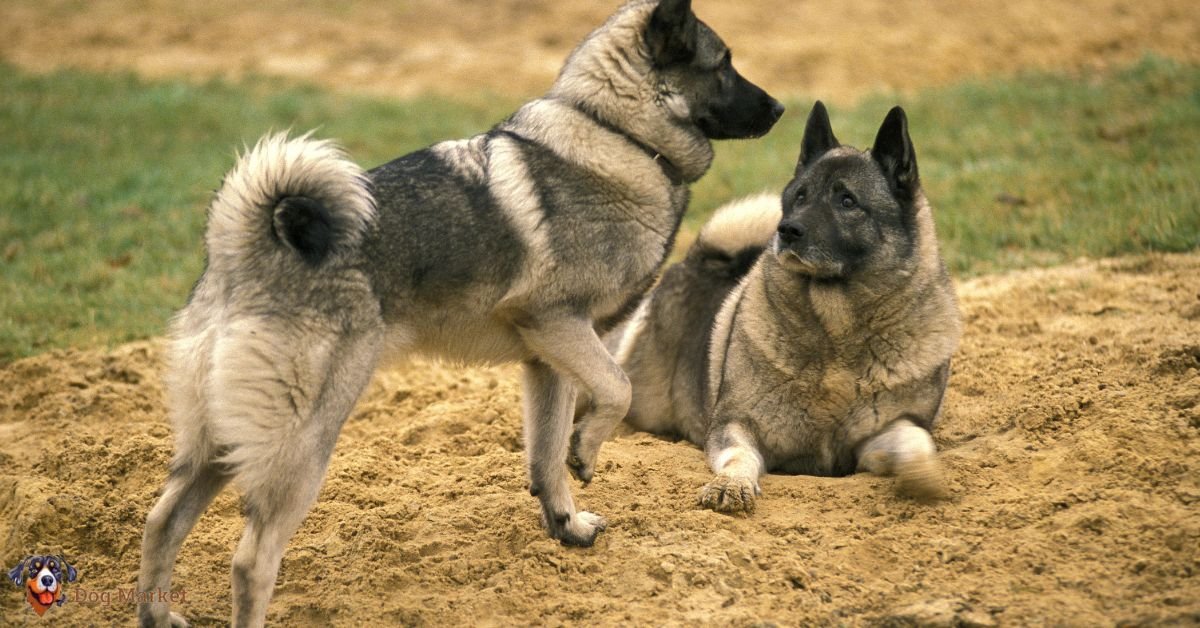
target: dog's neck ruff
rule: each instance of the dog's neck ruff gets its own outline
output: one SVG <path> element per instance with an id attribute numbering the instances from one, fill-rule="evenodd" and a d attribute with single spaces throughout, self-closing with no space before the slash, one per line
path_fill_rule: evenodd
<path id="1" fill-rule="evenodd" d="M 589 110 L 574 104 L 568 103 L 566 104 L 587 117 L 603 129 L 620 136 L 644 152 L 656 163 L 673 186 L 683 185 L 685 180 L 679 168 L 662 153 L 639 140 L 624 130 L 602 119 Z"/>

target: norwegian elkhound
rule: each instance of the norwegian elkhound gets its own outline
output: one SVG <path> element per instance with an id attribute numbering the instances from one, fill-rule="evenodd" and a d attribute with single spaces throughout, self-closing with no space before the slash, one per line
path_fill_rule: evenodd
<path id="1" fill-rule="evenodd" d="M 207 268 L 171 327 L 167 384 L 177 449 L 162 496 L 147 519 L 139 583 L 142 590 L 168 590 L 176 553 L 189 530 L 217 492 L 232 478 L 244 489 L 246 528 L 233 558 L 233 620 L 236 625 L 262 624 L 285 546 L 316 497 L 339 431 L 378 363 L 417 353 L 466 362 L 523 361 L 525 432 L 532 495 L 539 497 L 548 534 L 566 544 L 588 546 L 606 525 L 599 515 L 575 510 L 566 469 L 576 385 L 595 400 L 588 424 L 594 427 L 575 436 L 571 459 L 580 478 L 590 479 L 600 441 L 627 412 L 631 384 L 597 337 L 628 314 L 657 277 L 688 203 L 688 186 L 707 170 L 713 157 L 710 139 L 759 137 L 773 127 L 784 107 L 738 74 L 721 39 L 692 13 L 689 0 L 639 0 L 626 5 L 576 47 L 547 95 L 527 104 L 487 133 L 417 151 L 364 173 L 327 142 L 266 136 L 229 171 L 210 208 L 206 238 Z M 144 626 L 183 622 L 158 601 L 140 606 Z"/>
<path id="2" fill-rule="evenodd" d="M 630 319 L 606 338 L 634 385 L 628 422 L 642 430 L 679 435 L 703 447 L 716 478 L 701 491 L 701 505 L 721 512 L 753 511 L 759 478 L 766 471 L 839 476 L 858 470 L 897 475 L 901 491 L 925 497 L 940 493 L 940 472 L 930 431 L 938 415 L 961 325 L 953 287 L 940 257 L 931 209 L 919 184 L 916 158 L 902 108 L 890 110 L 869 153 L 838 144 L 825 109 L 818 101 L 809 116 L 794 177 L 780 198 L 765 195 L 729 205 L 715 212 L 682 262 L 670 268 Z"/>

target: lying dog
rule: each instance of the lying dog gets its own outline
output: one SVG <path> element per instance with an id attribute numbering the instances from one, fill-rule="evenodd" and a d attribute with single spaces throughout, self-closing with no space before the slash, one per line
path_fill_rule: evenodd
<path id="1" fill-rule="evenodd" d="M 939 466 L 930 432 L 938 415 L 961 325 L 953 287 L 939 255 L 931 209 L 920 187 L 916 159 L 903 110 L 895 107 L 887 116 L 869 153 L 838 144 L 824 107 L 819 101 L 808 119 L 796 174 L 779 198 L 763 196 L 725 206 L 710 219 L 683 261 L 669 269 L 629 322 L 609 336 L 610 345 L 633 383 L 634 393 L 628 421 L 642 430 L 680 435 L 703 447 L 717 477 L 701 491 L 701 505 L 723 512 L 752 511 L 760 491 L 758 478 L 767 471 L 834 476 L 861 470 L 898 476 L 900 490 L 921 496 L 941 491 Z"/>
<path id="2" fill-rule="evenodd" d="M 53 605 L 62 606 L 67 600 L 65 585 L 77 579 L 77 571 L 61 555 L 39 555 L 28 557 L 7 573 L 9 578 L 15 585 L 24 587 L 27 602 L 40 617 Z"/>
<path id="3" fill-rule="evenodd" d="M 171 327 L 167 386 L 177 445 L 169 479 L 145 526 L 139 589 L 168 591 L 177 550 L 199 516 L 227 482 L 235 478 L 244 491 L 246 527 L 233 559 L 233 624 L 262 625 L 285 546 L 315 500 L 341 427 L 379 362 L 419 353 L 462 362 L 524 362 L 525 433 L 531 493 L 538 497 L 549 535 L 567 545 L 589 546 L 606 524 L 600 516 L 575 509 L 565 462 L 583 479 L 590 479 L 601 440 L 627 412 L 631 386 L 596 334 L 617 325 L 655 281 L 687 206 L 689 185 L 712 163 L 711 139 L 759 137 L 782 115 L 782 105 L 738 74 L 721 39 L 692 13 L 688 0 L 636 1 L 626 5 L 576 47 L 547 96 L 528 103 L 489 132 L 465 140 L 442 142 L 364 173 L 326 142 L 266 137 L 228 173 L 210 208 L 206 238 L 207 268 Z M 570 442 L 576 385 L 595 399 L 590 426 Z M 157 600 L 139 607 L 142 625 L 184 624 Z"/>

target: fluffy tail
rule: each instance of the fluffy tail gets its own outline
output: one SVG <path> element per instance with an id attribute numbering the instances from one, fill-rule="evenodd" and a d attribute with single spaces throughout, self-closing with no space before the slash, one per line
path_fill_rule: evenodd
<path id="1" fill-rule="evenodd" d="M 365 173 L 329 141 L 309 139 L 309 134 L 290 140 L 285 132 L 262 137 L 255 146 L 244 154 L 227 174 L 210 207 L 206 240 L 210 268 L 233 269 L 258 260 L 275 260 L 280 255 L 299 259 L 311 266 L 319 265 L 332 255 L 355 248 L 375 216 L 374 202 Z"/>
<path id="2" fill-rule="evenodd" d="M 718 208 L 702 228 L 689 254 L 703 261 L 705 270 L 739 276 L 745 273 L 770 242 L 776 230 L 782 214 L 780 199 L 775 194 L 761 193 L 730 202 Z"/>

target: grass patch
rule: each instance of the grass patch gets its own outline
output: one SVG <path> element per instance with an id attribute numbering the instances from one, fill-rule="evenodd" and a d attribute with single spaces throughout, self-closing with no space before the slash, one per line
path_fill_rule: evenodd
<path id="1" fill-rule="evenodd" d="M 54 347 L 106 345 L 161 334 L 168 317 L 182 304 L 202 265 L 203 207 L 238 148 L 270 129 L 318 129 L 319 136 L 336 138 L 367 167 L 442 139 L 465 137 L 486 129 L 520 103 L 500 97 L 457 102 L 429 98 L 398 103 L 339 95 L 264 79 L 241 87 L 223 83 L 145 82 L 134 78 L 66 72 L 34 77 L 0 65 L 0 235 L 0 273 L 5 285 L 0 304 L 0 362 Z M 1200 68 L 1150 57 L 1132 68 L 1087 80 L 1038 75 L 1002 82 L 959 85 L 900 97 L 873 97 L 851 108 L 829 103 L 836 133 L 845 143 L 867 147 L 888 108 L 897 101 L 907 109 L 925 186 L 937 212 L 943 247 L 953 271 L 961 275 L 1069 259 L 1156 250 L 1177 251 L 1200 247 L 1200 180 L 1194 173 L 1200 158 Z M 713 170 L 693 190 L 693 206 L 684 228 L 695 230 L 714 207 L 743 193 L 782 189 L 792 171 L 810 101 L 798 101 L 773 133 L 760 141 L 721 143 Z"/>
<path id="2" fill-rule="evenodd" d="M 252 89 L 220 83 L 144 82 L 130 76 L 106 76 L 69 72 L 33 77 L 0 65 L 0 185 L 0 276 L 6 289 L 0 303 L 0 362 L 54 347 L 113 344 L 161 334 L 169 317 L 182 303 L 202 268 L 205 208 L 223 173 L 233 164 L 234 153 L 269 129 L 317 130 L 322 137 L 334 137 L 364 164 L 375 164 L 442 139 L 470 135 L 489 126 L 512 110 L 512 103 L 481 100 L 475 105 L 428 99 L 401 104 L 341 96 L 269 80 L 257 81 Z"/>

